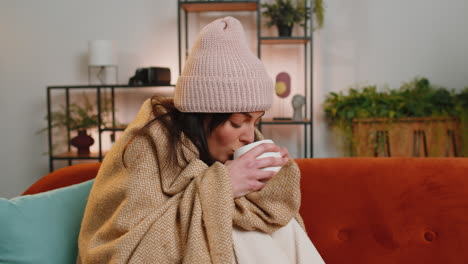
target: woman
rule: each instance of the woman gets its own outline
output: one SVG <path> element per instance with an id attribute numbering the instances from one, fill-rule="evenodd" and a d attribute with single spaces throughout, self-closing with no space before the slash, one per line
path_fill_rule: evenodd
<path id="1" fill-rule="evenodd" d="M 136 118 L 106 156 L 93 186 L 85 212 L 80 233 L 78 263 L 255 263 L 266 260 L 266 263 L 310 263 L 314 260 L 322 261 L 298 223 L 302 223 L 298 211 L 300 203 L 299 172 L 296 164 L 290 159 L 287 151 L 273 144 L 263 144 L 254 148 L 236 160 L 232 160 L 233 153 L 237 148 L 263 138 L 254 126 L 272 103 L 273 84 L 260 61 L 252 54 L 247 45 L 241 24 L 235 18 L 227 17 L 213 22 L 206 26 L 199 35 L 176 86 L 174 99 L 153 98 L 144 103 Z M 272 151 L 281 152 L 282 158 L 256 159 L 260 154 Z M 271 166 L 283 166 L 279 173 L 259 170 Z M 281 254 L 267 253 L 280 247 Z M 276 256 L 273 261 L 267 261 L 270 256 Z M 265 243 L 259 246 L 258 241 Z"/>

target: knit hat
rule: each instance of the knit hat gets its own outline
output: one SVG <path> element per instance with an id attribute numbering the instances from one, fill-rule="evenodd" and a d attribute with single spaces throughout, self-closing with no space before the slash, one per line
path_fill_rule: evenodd
<path id="1" fill-rule="evenodd" d="M 174 103 L 177 109 L 182 112 L 227 113 L 264 111 L 271 107 L 274 88 L 273 81 L 268 75 L 262 62 L 253 54 L 248 46 L 241 23 L 233 17 L 226 17 L 214 21 L 204 27 L 199 34 L 188 58 L 181 76 L 178 79 L 175 89 Z"/>

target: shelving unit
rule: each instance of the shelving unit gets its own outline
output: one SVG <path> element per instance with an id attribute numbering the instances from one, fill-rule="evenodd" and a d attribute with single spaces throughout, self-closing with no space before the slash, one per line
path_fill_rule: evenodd
<path id="1" fill-rule="evenodd" d="M 306 24 L 304 31 L 304 36 L 294 37 L 270 37 L 262 36 L 261 17 L 261 0 L 239 1 L 196 1 L 178 0 L 178 43 L 179 65 L 179 75 L 181 74 L 183 62 L 182 59 L 182 50 L 184 50 L 185 60 L 188 56 L 189 49 L 188 38 L 188 13 L 199 12 L 210 12 L 214 11 L 221 12 L 250 11 L 255 11 L 257 18 L 257 56 L 261 59 L 261 51 L 263 45 L 303 45 L 304 49 L 304 95 L 306 99 L 304 115 L 304 120 L 300 121 L 286 120 L 276 120 L 263 118 L 259 124 L 260 131 L 262 126 L 277 125 L 302 125 L 304 128 L 304 157 L 313 157 L 313 120 L 308 117 L 308 108 L 311 116 L 313 112 L 313 46 L 312 42 L 313 30 L 313 0 L 307 1 L 310 8 L 310 16 L 309 25 Z M 182 48 L 182 39 L 181 12 L 183 12 L 183 18 L 184 25 L 183 29 L 185 36 L 185 44 Z"/>
<path id="2" fill-rule="evenodd" d="M 184 21 L 185 43 L 184 54 L 186 59 L 188 56 L 189 47 L 188 34 L 188 13 L 213 12 L 227 12 L 248 11 L 252 11 L 259 12 L 259 0 L 255 0 L 239 1 L 235 0 L 229 1 L 196 1 L 178 0 L 177 18 L 178 24 L 178 41 L 179 75 L 182 73 L 182 64 L 183 66 L 181 52 L 182 47 L 181 40 L 181 10 L 183 11 Z M 258 19 L 258 25 L 261 21 Z M 259 28 L 259 24 L 257 27 Z"/>
<path id="3" fill-rule="evenodd" d="M 287 38 L 283 37 L 260 37 L 260 44 L 272 44 L 270 45 L 279 44 L 307 44 L 310 40 L 309 38 L 305 37 L 291 37 Z"/>
<path id="4" fill-rule="evenodd" d="M 181 7 L 187 12 L 200 12 L 223 11 L 257 11 L 258 1 L 210 1 L 208 4 L 207 1 L 179 1 Z"/>
<path id="5" fill-rule="evenodd" d="M 117 126 L 115 115 L 115 89 L 138 89 L 142 88 L 146 89 L 150 88 L 155 89 L 163 87 L 174 87 L 174 85 L 157 86 L 151 85 L 136 86 L 122 85 L 72 85 L 68 86 L 47 86 L 47 109 L 48 123 L 49 155 L 49 171 L 54 171 L 54 160 L 63 160 L 68 161 L 68 165 L 72 165 L 73 161 L 78 160 L 93 160 L 102 161 L 108 150 L 104 150 L 102 144 L 102 132 L 112 132 L 115 137 L 115 132 L 124 131 L 126 127 L 122 126 Z M 71 145 L 68 143 L 66 152 L 60 153 L 53 153 L 53 136 L 51 115 L 52 113 L 52 92 L 61 90 L 65 92 L 65 109 L 69 114 L 71 93 L 72 90 L 90 90 L 96 92 L 96 100 L 98 119 L 98 138 L 94 140 L 98 145 L 98 152 L 92 152 L 88 155 L 79 155 L 71 149 Z M 111 127 L 105 127 L 102 118 L 102 114 L 103 114 L 101 105 L 103 92 L 110 90 L 111 98 L 110 97 L 111 107 Z M 67 141 L 70 142 L 72 132 L 69 126 L 66 129 Z"/>

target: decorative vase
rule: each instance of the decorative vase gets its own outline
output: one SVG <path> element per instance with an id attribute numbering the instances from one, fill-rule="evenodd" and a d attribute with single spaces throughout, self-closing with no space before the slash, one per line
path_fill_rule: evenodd
<path id="1" fill-rule="evenodd" d="M 292 33 L 293 26 L 283 25 L 277 25 L 278 31 L 280 37 L 290 37 Z"/>
<path id="2" fill-rule="evenodd" d="M 88 135 L 86 130 L 79 130 L 77 136 L 71 139 L 70 144 L 78 149 L 78 155 L 81 156 L 89 156 L 90 152 L 90 151 L 89 147 L 94 144 L 94 139 L 90 136 Z"/>

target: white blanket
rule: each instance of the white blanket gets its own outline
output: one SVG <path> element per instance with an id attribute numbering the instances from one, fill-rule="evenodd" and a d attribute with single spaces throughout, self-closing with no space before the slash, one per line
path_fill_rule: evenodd
<path id="1" fill-rule="evenodd" d="M 234 253 L 235 257 L 234 264 L 259 264 L 263 263 L 268 264 L 321 264 L 325 263 L 307 235 L 294 218 L 288 224 L 270 235 L 268 234 L 256 231 L 245 231 L 238 228 L 234 227 L 233 231 Z"/>

